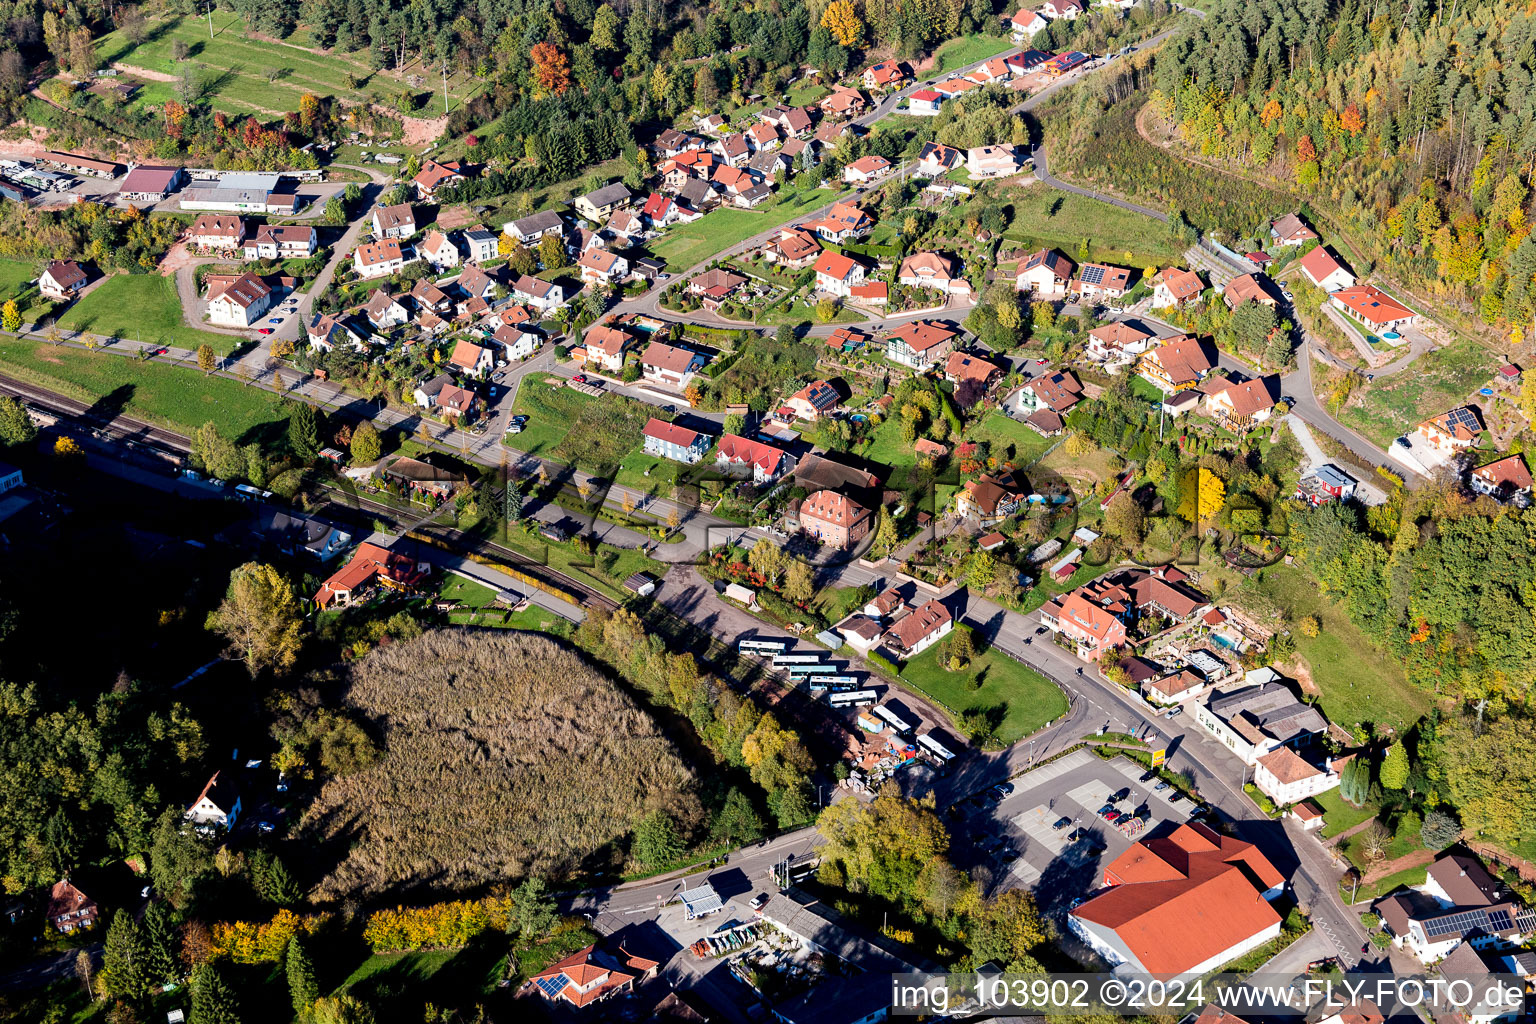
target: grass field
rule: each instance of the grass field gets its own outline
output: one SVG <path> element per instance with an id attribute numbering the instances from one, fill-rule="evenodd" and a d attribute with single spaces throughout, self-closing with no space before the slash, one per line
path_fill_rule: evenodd
<path id="1" fill-rule="evenodd" d="M 1007 239 L 1021 242 L 1028 248 L 1052 246 L 1060 249 L 1076 260 L 1082 241 L 1087 239 L 1090 256 L 1094 259 L 1138 269 L 1177 260 L 1180 255 L 1177 245 L 1170 242 L 1166 225 L 1154 218 L 1034 182 L 1028 186 L 1010 187 L 1003 192 L 1014 205 L 1014 222 L 1006 234 Z"/>
<path id="2" fill-rule="evenodd" d="M 692 224 L 670 230 L 650 246 L 653 254 L 666 262 L 669 269 L 675 272 L 705 261 L 718 252 L 829 203 L 836 197 L 828 190 L 816 190 L 774 199 L 752 210 L 721 208 L 707 214 Z"/>
<path id="3" fill-rule="evenodd" d="M 1033 464 L 1055 443 L 1054 439 L 1044 437 L 1029 427 L 995 409 L 966 435 L 966 439 L 975 442 L 986 441 L 990 443 L 993 456 L 1011 460 L 1021 467 Z"/>
<path id="4" fill-rule="evenodd" d="M 548 374 L 530 374 L 521 382 L 514 413 L 530 416 L 523 432 L 509 438 L 515 448 L 593 470 L 615 466 L 636 453 L 650 407 L 618 395 L 607 395 L 597 398 L 583 394 L 561 384 L 552 385 Z"/>
<path id="5" fill-rule="evenodd" d="M 1028 736 L 1068 710 L 1068 703 L 1060 689 L 1044 677 L 998 651 L 990 650 L 976 658 L 967 670 L 952 673 L 940 665 L 939 654 L 945 644 L 940 642 L 906 663 L 900 674 L 904 681 L 938 703 L 956 719 L 971 709 L 992 709 L 1002 712 L 995 736 L 998 745 L 1008 746 Z M 967 683 L 973 677 L 981 679 L 981 687 L 972 690 Z"/>
<path id="6" fill-rule="evenodd" d="M 869 445 L 861 454 L 863 458 L 892 467 L 908 467 L 916 465 L 917 457 L 912 445 L 903 440 L 898 417 L 892 416 L 880 423 L 869 435 Z"/>
<path id="7" fill-rule="evenodd" d="M 177 39 L 189 47 L 189 60 L 198 72 L 199 82 L 214 106 L 234 112 L 270 115 L 299 110 L 299 98 L 307 92 L 344 99 L 352 103 L 379 102 L 394 111 L 396 97 L 408 87 L 427 100 L 421 116 L 433 117 L 442 114 L 442 80 L 423 72 L 419 62 L 405 71 L 423 75 L 419 87 L 396 75 L 370 71 L 366 64 L 348 55 L 315 52 L 295 43 L 249 38 L 241 16 L 223 9 L 213 12 L 211 40 L 208 19 L 192 16 L 153 20 L 143 41 L 136 44 L 116 30 L 97 40 L 97 55 L 103 66 L 118 62 L 177 77 L 182 69 L 171 53 Z M 448 80 L 450 110 L 477 92 L 482 83 L 460 72 Z M 134 100 L 136 106 L 154 106 L 173 96 L 174 85 L 150 81 Z M 348 78 L 353 75 L 363 84 L 354 88 Z M 296 37 L 299 42 L 308 43 L 308 37 Z"/>
<path id="8" fill-rule="evenodd" d="M 38 275 L 38 267 L 30 262 L 0 259 L 0 303 L 12 300 L 16 301 L 23 323 L 36 323 L 53 309 L 53 303 L 43 298 L 34 283 Z"/>
<path id="9" fill-rule="evenodd" d="M 141 362 L 102 352 L 93 353 L 36 342 L 0 339 L 0 358 L 7 372 L 82 400 L 185 433 L 212 419 L 226 435 L 247 440 L 265 426 L 288 418 L 278 410 L 276 397 L 267 391 L 223 378 L 206 376 L 194 367 L 174 367 L 157 361 Z"/>
<path id="10" fill-rule="evenodd" d="M 1008 36 L 991 36 L 980 34 L 973 34 L 963 38 L 952 40 L 938 50 L 936 72 L 942 73 L 1016 49 Z"/>
<path id="11" fill-rule="evenodd" d="M 1380 808 L 1368 803 L 1364 808 L 1356 808 L 1343 800 L 1338 789 L 1334 788 L 1311 798 L 1324 812 L 1325 825 L 1322 830 L 1323 837 L 1335 836 L 1375 816 Z"/>
<path id="12" fill-rule="evenodd" d="M 243 341 L 242 337 L 200 330 L 186 325 L 174 278 L 146 273 L 142 275 L 116 275 L 103 282 L 61 316 L 58 322 L 60 328 L 193 349 L 206 342 L 219 354 L 227 354 Z"/>
<path id="13" fill-rule="evenodd" d="M 1472 342 L 1463 340 L 1421 356 L 1410 370 L 1377 380 L 1365 386 L 1362 399 L 1345 406 L 1338 418 L 1384 448 L 1424 419 L 1465 403 L 1480 388 L 1488 384 L 1500 360 L 1486 349 Z"/>
<path id="14" fill-rule="evenodd" d="M 1410 685 L 1398 661 L 1377 652 L 1336 602 L 1319 592 L 1314 582 L 1295 566 L 1275 565 L 1249 578 L 1233 597 L 1250 591 L 1285 610 L 1293 623 L 1308 615 L 1317 615 L 1322 626 L 1318 637 L 1307 637 L 1295 630 L 1298 652 L 1306 662 L 1322 708 L 1328 719 L 1353 730 L 1357 723 L 1367 721 L 1390 725 L 1402 732 L 1426 713 L 1433 703 L 1431 695 Z"/>

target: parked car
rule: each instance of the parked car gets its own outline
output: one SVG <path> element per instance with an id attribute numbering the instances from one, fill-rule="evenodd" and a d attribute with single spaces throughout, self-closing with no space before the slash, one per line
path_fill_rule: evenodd
<path id="1" fill-rule="evenodd" d="M 257 826 L 262 833 L 272 833 L 275 829 L 274 824 L 268 821 L 258 821 Z"/>
<path id="2" fill-rule="evenodd" d="M 270 335 L 274 333 L 274 329 L 269 327 L 265 327 L 258 329 L 258 333 L 262 335 Z"/>
<path id="3" fill-rule="evenodd" d="M 1169 710 L 1165 716 L 1168 720 L 1174 718 L 1183 713 L 1183 706 L 1176 706 Z"/>
<path id="4" fill-rule="evenodd" d="M 270 318 L 267 322 L 270 324 L 279 324 L 284 320 L 282 316 Z"/>
<path id="5" fill-rule="evenodd" d="M 768 900 L 768 894 L 764 893 L 758 893 L 749 903 L 750 908 L 754 910 L 758 910 L 762 908 Z"/>
<path id="6" fill-rule="evenodd" d="M 1189 820 L 1195 820 L 1205 816 L 1208 812 L 1208 808 L 1204 806 L 1196 806 L 1191 811 L 1189 815 Z"/>
<path id="7" fill-rule="evenodd" d="M 1113 803 L 1106 803 L 1097 810 L 1096 814 L 1102 815 L 1114 809 Z"/>
<path id="8" fill-rule="evenodd" d="M 1169 783 L 1160 780 L 1153 789 L 1160 792 L 1170 788 Z"/>
<path id="9" fill-rule="evenodd" d="M 1086 900 L 1086 896 L 1080 896 L 1073 899 L 1070 904 L 1069 909 L 1075 909 L 1084 903 Z"/>
<path id="10" fill-rule="evenodd" d="M 1037 636 L 1045 634 L 1049 630 L 1044 626 L 1039 626 L 1035 631 L 1035 635 Z"/>
<path id="11" fill-rule="evenodd" d="M 583 374 L 578 374 L 571 378 L 574 383 L 583 384 L 587 382 L 587 377 Z"/>
<path id="12" fill-rule="evenodd" d="M 1128 787 L 1123 787 L 1115 793 L 1110 798 L 1111 803 L 1117 803 L 1127 799 L 1130 795 L 1130 791 Z"/>
<path id="13" fill-rule="evenodd" d="M 1118 821 L 1121 816 L 1120 812 L 1113 810 L 1105 811 L 1101 816 L 1105 819 L 1104 820 L 1112 824 Z"/>
<path id="14" fill-rule="evenodd" d="M 1178 792 L 1173 792 L 1168 798 L 1170 804 L 1175 804 L 1183 801 L 1184 797 L 1182 793 Z"/>
<path id="15" fill-rule="evenodd" d="M 1080 841 L 1088 836 L 1087 831 L 1080 827 L 1075 829 L 1067 836 L 1067 843 L 1075 843 Z"/>
<path id="16" fill-rule="evenodd" d="M 1071 825 L 1071 818 L 1067 816 L 1063 816 L 1056 821 L 1053 825 L 1053 830 L 1059 831 Z"/>
<path id="17" fill-rule="evenodd" d="M 1140 776 L 1139 781 L 1143 783 L 1150 781 L 1156 777 L 1156 771 L 1149 769 Z"/>
<path id="18" fill-rule="evenodd" d="M 1001 797 L 1005 797 L 1010 795 L 1014 792 L 1015 786 L 1011 783 L 1005 782 L 994 787 L 993 791 Z"/>

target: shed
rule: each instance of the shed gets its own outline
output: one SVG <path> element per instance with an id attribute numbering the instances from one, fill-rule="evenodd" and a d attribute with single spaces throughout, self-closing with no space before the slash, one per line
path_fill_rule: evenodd
<path id="1" fill-rule="evenodd" d="M 644 571 L 639 571 L 627 578 L 624 584 L 625 588 L 640 596 L 647 596 L 653 593 L 660 580 L 654 574 Z"/>
<path id="2" fill-rule="evenodd" d="M 731 583 L 726 586 L 723 593 L 725 597 L 749 607 L 755 606 L 755 591 L 735 583 Z"/>

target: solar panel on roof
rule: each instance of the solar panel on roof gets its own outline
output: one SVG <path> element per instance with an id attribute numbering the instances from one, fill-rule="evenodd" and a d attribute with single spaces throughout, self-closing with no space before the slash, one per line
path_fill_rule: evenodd
<path id="1" fill-rule="evenodd" d="M 1488 912 L 1488 920 L 1494 930 L 1499 931 L 1509 930 L 1513 924 L 1511 917 L 1508 911 L 1504 909 L 1499 909 Z"/>
<path id="2" fill-rule="evenodd" d="M 554 998 L 558 996 L 563 989 L 569 983 L 569 979 L 563 974 L 545 978 L 537 979 L 536 983 L 547 997 Z"/>
<path id="3" fill-rule="evenodd" d="M 1088 264 L 1084 266 L 1082 273 L 1082 281 L 1087 284 L 1099 284 L 1103 281 L 1105 270 L 1104 266 Z"/>
<path id="4" fill-rule="evenodd" d="M 1449 422 L 1453 425 L 1462 425 L 1472 432 L 1476 432 L 1480 429 L 1476 417 L 1468 407 L 1460 407 L 1451 411 L 1447 414 Z"/>

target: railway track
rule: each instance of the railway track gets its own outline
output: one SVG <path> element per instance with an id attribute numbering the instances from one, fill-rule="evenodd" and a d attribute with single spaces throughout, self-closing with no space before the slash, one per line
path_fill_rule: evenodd
<path id="1" fill-rule="evenodd" d="M 151 452 L 179 463 L 190 451 L 189 437 L 121 415 L 107 416 L 93 406 L 0 373 L 0 394 L 21 399 L 37 410 L 88 428 L 95 437 Z M 620 604 L 604 593 L 521 552 L 477 538 L 471 538 L 450 527 L 428 526 L 421 530 L 436 539 L 448 550 L 467 557 L 472 554 L 496 560 L 580 597 L 582 607 L 615 610 Z M 401 510 L 357 492 L 354 488 L 326 484 L 336 508 L 397 521 Z"/>

